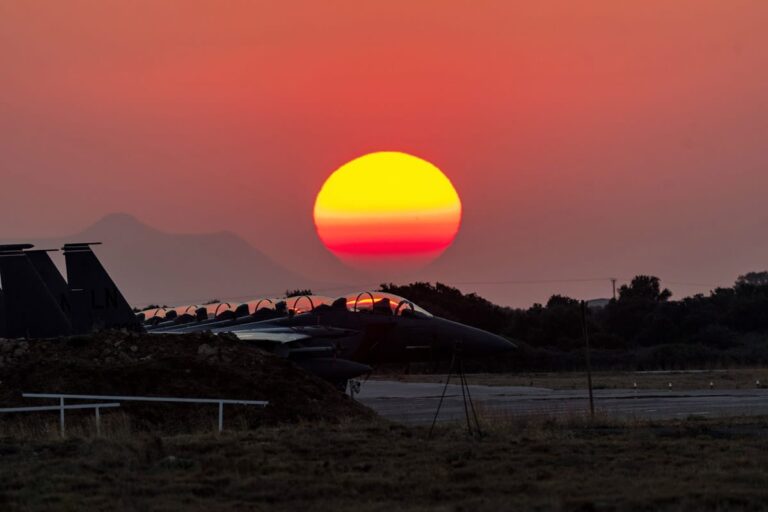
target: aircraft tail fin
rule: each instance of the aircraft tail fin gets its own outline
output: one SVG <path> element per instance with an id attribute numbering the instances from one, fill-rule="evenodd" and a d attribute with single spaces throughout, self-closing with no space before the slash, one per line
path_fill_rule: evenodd
<path id="1" fill-rule="evenodd" d="M 76 243 L 63 246 L 66 263 L 68 282 L 74 301 L 79 305 L 73 309 L 80 311 L 76 325 L 88 325 L 89 329 L 112 328 L 127 328 L 135 330 L 141 330 L 141 324 L 128 303 L 90 247 L 99 243 Z"/>
<path id="2" fill-rule="evenodd" d="M 0 289 L 0 338 L 8 337 L 6 335 L 5 313 L 4 296 L 2 289 Z"/>
<path id="3" fill-rule="evenodd" d="M 4 335 L 11 338 L 28 337 L 40 338 L 67 335 L 72 331 L 71 322 L 24 251 L 33 247 L 29 244 L 0 246 L 0 278 L 3 284 L 3 292 L 5 331 Z"/>
<path id="4" fill-rule="evenodd" d="M 71 317 L 72 311 L 69 288 L 66 281 L 58 269 L 53 262 L 48 253 L 57 251 L 57 249 L 42 250 L 34 249 L 35 250 L 24 251 L 35 269 L 49 290 L 57 300 L 65 314 Z"/>

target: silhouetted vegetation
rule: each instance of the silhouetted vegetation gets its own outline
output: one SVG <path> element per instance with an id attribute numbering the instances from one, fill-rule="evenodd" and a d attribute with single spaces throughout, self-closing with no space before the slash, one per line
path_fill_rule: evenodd
<path id="1" fill-rule="evenodd" d="M 134 307 L 133 310 L 136 313 L 152 309 L 166 308 L 169 306 L 165 305 L 151 304 L 142 308 Z"/>
<path id="2" fill-rule="evenodd" d="M 593 365 L 603 369 L 674 369 L 756 365 L 768 363 L 768 272 L 751 272 L 738 278 L 733 287 L 716 289 L 706 296 L 702 294 L 671 301 L 672 293 L 662 286 L 658 277 L 641 275 L 619 289 L 618 297 L 603 307 L 589 309 L 587 320 L 593 352 Z M 580 301 L 555 294 L 544 304 L 535 304 L 527 309 L 500 307 L 473 293 L 465 294 L 447 285 L 418 282 L 403 286 L 383 284 L 381 290 L 407 297 L 435 314 L 506 336 L 518 342 L 520 348 L 508 357 L 485 363 L 477 368 L 505 370 L 513 369 L 552 370 L 581 369 L 584 361 Z"/>
<path id="3" fill-rule="evenodd" d="M 313 295 L 312 290 L 310 289 L 295 289 L 293 290 L 286 290 L 285 295 L 286 298 L 294 297 L 307 296 Z"/>

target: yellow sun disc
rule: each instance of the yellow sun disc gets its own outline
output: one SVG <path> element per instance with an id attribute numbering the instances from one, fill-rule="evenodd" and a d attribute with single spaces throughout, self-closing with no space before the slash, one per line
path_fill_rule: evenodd
<path id="1" fill-rule="evenodd" d="M 401 152 L 375 152 L 355 159 L 340 167 L 326 180 L 317 197 L 314 209 L 314 219 L 318 234 L 325 246 L 342 260 L 353 265 L 365 267 L 371 264 L 378 264 L 383 260 L 422 264 L 435 258 L 451 244 L 459 229 L 462 208 L 458 194 L 448 178 L 434 165 L 420 158 Z"/>

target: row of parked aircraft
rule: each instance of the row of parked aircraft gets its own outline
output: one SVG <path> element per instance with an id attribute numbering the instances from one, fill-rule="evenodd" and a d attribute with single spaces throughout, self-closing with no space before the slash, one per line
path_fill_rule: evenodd
<path id="1" fill-rule="evenodd" d="M 359 292 L 336 298 L 314 295 L 285 298 L 263 298 L 241 303 L 222 302 L 213 304 L 149 309 L 135 314 L 92 250 L 93 243 L 76 243 L 63 246 L 68 280 L 64 279 L 49 256 L 50 250 L 34 250 L 31 245 L 0 245 L 0 337 L 42 338 L 80 334 L 106 328 L 125 328 L 153 333 L 178 334 L 195 332 L 232 333 L 245 343 L 253 344 L 290 359 L 300 366 L 342 387 L 352 378 L 369 373 L 377 364 L 448 360 L 456 356 L 473 357 L 494 355 L 514 349 L 514 344 L 504 338 L 488 332 L 435 316 L 405 298 L 381 292 Z"/>

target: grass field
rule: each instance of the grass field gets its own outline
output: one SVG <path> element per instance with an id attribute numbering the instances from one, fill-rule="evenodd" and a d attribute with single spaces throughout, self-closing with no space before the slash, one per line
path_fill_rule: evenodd
<path id="1" fill-rule="evenodd" d="M 531 510 L 578 511 L 601 510 L 768 510 L 768 418 L 641 423 L 599 419 L 593 423 L 574 417 L 558 420 L 522 418 L 485 424 L 486 435 L 477 441 L 457 427 L 442 427 L 428 440 L 426 429 L 401 427 L 381 421 L 335 425 L 315 423 L 255 430 L 167 437 L 127 432 L 122 421 L 103 438 L 94 438 L 81 429 L 82 437 L 60 440 L 54 437 L 55 428 L 31 430 L 0 439 L 0 510 L 251 510 L 362 511 L 427 510 L 464 511 Z"/>
<path id="2" fill-rule="evenodd" d="M 636 383 L 638 389 L 668 389 L 671 382 L 673 389 L 680 390 L 713 389 L 753 389 L 760 383 L 760 387 L 768 387 L 768 368 L 752 369 L 706 370 L 696 371 L 642 372 L 593 372 L 593 384 L 596 389 L 632 389 Z M 495 386 L 530 386 L 554 389 L 586 389 L 587 377 L 585 371 L 551 373 L 493 373 L 467 374 L 468 383 Z M 395 376 L 377 375 L 371 378 L 386 380 L 396 380 L 408 382 L 444 382 L 446 374 L 400 374 Z"/>

